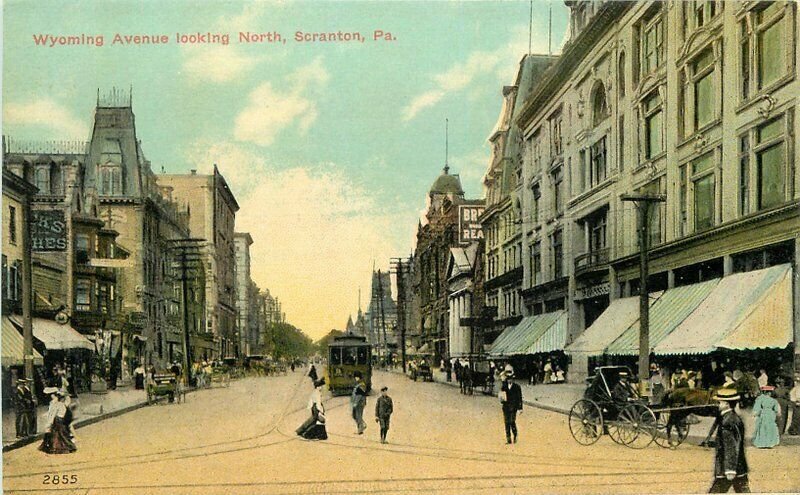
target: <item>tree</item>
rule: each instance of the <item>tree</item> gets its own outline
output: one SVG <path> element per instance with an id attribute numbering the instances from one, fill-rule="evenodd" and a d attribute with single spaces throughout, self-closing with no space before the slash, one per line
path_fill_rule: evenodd
<path id="1" fill-rule="evenodd" d="M 313 355 L 316 349 L 311 339 L 300 330 L 288 323 L 273 323 L 268 326 L 267 331 L 272 340 L 268 344 L 270 352 L 275 359 L 284 358 L 290 359 L 306 357 Z"/>

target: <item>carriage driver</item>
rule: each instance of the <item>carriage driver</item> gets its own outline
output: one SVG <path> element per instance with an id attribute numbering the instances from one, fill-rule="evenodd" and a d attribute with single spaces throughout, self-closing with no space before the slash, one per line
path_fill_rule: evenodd
<path id="1" fill-rule="evenodd" d="M 612 391 L 612 397 L 615 401 L 624 402 L 636 397 L 635 391 L 632 386 L 628 381 L 629 377 L 628 372 L 624 371 L 619 371 L 619 382 L 614 387 Z"/>

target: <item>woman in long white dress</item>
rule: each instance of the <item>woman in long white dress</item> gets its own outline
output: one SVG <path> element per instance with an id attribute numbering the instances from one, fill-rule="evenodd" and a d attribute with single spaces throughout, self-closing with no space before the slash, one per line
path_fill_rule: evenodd
<path id="1" fill-rule="evenodd" d="M 323 440 L 327 439 L 327 434 L 325 424 L 326 419 L 324 407 L 321 396 L 323 387 L 326 379 L 322 378 L 314 382 L 314 388 L 309 399 L 308 406 L 310 416 L 296 431 L 297 435 L 310 440 Z"/>

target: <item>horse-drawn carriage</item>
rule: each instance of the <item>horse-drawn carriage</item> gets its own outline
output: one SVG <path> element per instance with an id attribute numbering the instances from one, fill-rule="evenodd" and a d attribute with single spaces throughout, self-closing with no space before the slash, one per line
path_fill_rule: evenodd
<path id="1" fill-rule="evenodd" d="M 576 402 L 570 410 L 569 419 L 570 432 L 577 442 L 583 445 L 592 445 L 604 434 L 608 434 L 614 442 L 633 448 L 645 448 L 654 442 L 660 446 L 667 448 L 674 448 L 681 444 L 688 435 L 690 426 L 686 416 L 692 413 L 712 415 L 717 408 L 707 400 L 702 404 L 695 405 L 675 397 L 660 404 L 649 404 L 647 398 L 640 395 L 632 385 L 619 385 L 621 374 L 630 375 L 629 368 L 621 366 L 606 366 L 597 368 L 594 377 L 587 380 L 589 384 L 584 394 L 584 398 Z M 627 389 L 625 394 L 619 394 L 620 388 Z M 709 397 L 711 392 L 697 391 Z"/>
<path id="2" fill-rule="evenodd" d="M 164 373 L 162 374 L 154 374 L 151 379 L 147 382 L 146 387 L 147 401 L 148 405 L 156 402 L 159 397 L 167 397 L 169 403 L 180 402 L 185 401 L 185 389 L 175 375 L 171 373 Z"/>

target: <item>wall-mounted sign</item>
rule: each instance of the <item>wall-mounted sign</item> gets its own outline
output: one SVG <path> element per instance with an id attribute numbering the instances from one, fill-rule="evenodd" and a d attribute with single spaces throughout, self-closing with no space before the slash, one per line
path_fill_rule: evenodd
<path id="1" fill-rule="evenodd" d="M 484 238 L 480 222 L 478 220 L 480 216 L 485 210 L 485 206 L 459 205 L 459 244 L 469 244 L 473 242 L 479 241 Z"/>
<path id="2" fill-rule="evenodd" d="M 64 251 L 67 249 L 67 229 L 64 212 L 57 210 L 43 210 L 39 211 L 31 211 L 32 217 L 30 233 L 31 237 L 31 247 L 33 252 Z"/>

